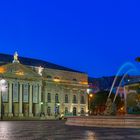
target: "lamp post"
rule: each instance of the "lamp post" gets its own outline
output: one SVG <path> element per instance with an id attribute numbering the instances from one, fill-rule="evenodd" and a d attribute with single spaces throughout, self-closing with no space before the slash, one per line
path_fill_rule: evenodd
<path id="1" fill-rule="evenodd" d="M 93 96 L 94 95 L 90 93 L 89 96 L 89 114 L 92 114 L 90 113 L 91 109 L 91 100 Z"/>
<path id="2" fill-rule="evenodd" d="M 87 89 L 88 97 L 88 106 L 89 114 L 90 116 L 90 112 L 91 108 L 90 109 L 91 104 L 91 100 L 93 97 L 93 95 L 90 91 L 90 89 Z"/>
<path id="3" fill-rule="evenodd" d="M 7 89 L 7 84 L 6 80 L 2 79 L 0 81 L 0 90 L 1 104 L 1 121 L 3 118 L 3 104 L 2 93 L 6 91 Z"/>

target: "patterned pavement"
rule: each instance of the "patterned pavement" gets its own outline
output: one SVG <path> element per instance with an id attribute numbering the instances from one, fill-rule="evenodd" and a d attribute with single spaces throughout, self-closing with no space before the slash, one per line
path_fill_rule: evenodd
<path id="1" fill-rule="evenodd" d="M 97 128 L 81 127 L 65 126 L 65 122 L 63 121 L 1 121 L 0 124 L 0 140 L 140 140 L 140 129 L 126 129 L 108 128 Z"/>

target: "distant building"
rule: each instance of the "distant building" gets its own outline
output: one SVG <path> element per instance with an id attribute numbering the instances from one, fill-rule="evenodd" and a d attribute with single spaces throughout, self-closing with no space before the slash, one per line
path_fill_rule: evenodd
<path id="1" fill-rule="evenodd" d="M 88 79 L 91 91 L 94 93 L 96 93 L 100 91 L 110 91 L 112 85 L 115 78 L 115 76 L 111 76 L 107 77 L 95 78 L 89 77 Z M 120 84 L 120 90 L 121 94 L 123 90 L 122 91 L 122 87 L 124 87 L 124 85 L 131 83 L 140 82 L 140 76 L 132 76 L 128 75 L 123 79 L 125 80 L 121 81 L 122 80 L 123 76 L 118 76 L 117 79 L 116 83 L 115 83 L 113 91 L 116 92 L 117 89 Z M 121 85 L 120 83 L 121 82 Z"/>
<path id="2" fill-rule="evenodd" d="M 7 117 L 18 117 L 37 118 L 41 116 L 47 119 L 52 119 L 57 118 L 61 116 L 71 116 L 86 115 L 88 112 L 88 101 L 87 94 L 88 82 L 88 78 L 87 74 L 74 70 L 54 64 L 44 61 L 40 60 L 21 57 L 18 58 L 18 54 L 15 52 L 14 58 L 10 55 L 4 54 L 0 54 L 0 75 L 1 79 L 5 80 L 4 86 L 5 85 L 7 86 L 7 90 L 3 91 L 1 87 L 2 95 L 2 100 L 0 100 L 0 115 Z"/>
<path id="3" fill-rule="evenodd" d="M 124 90 L 125 88 L 124 93 L 126 102 L 125 104 L 125 108 L 127 112 L 127 113 L 134 114 L 140 114 L 140 82 L 136 82 L 132 81 L 134 82 L 124 85 Z"/>

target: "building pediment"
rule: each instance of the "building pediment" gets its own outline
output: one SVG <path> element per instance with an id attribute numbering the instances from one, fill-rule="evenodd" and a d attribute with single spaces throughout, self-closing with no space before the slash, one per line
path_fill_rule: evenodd
<path id="1" fill-rule="evenodd" d="M 13 77 L 18 78 L 18 77 L 26 79 L 34 79 L 38 78 L 36 79 L 41 79 L 41 76 L 37 73 L 35 72 L 31 69 L 26 66 L 19 63 L 11 63 L 9 64 L 8 64 L 0 66 L 0 75 L 6 77 Z"/>

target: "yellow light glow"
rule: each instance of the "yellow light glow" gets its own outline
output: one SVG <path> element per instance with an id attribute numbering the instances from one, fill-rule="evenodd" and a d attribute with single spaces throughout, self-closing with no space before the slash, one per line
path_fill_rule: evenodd
<path id="1" fill-rule="evenodd" d="M 54 79 L 55 82 L 60 82 L 60 80 L 58 79 Z"/>
<path id="2" fill-rule="evenodd" d="M 89 83 L 87 82 L 80 82 L 80 84 L 87 85 Z"/>
<path id="3" fill-rule="evenodd" d="M 120 110 L 123 111 L 124 109 L 122 106 Z"/>
<path id="4" fill-rule="evenodd" d="M 0 67 L 0 73 L 4 73 L 5 71 L 6 70 L 2 67 Z"/>
<path id="5" fill-rule="evenodd" d="M 16 72 L 16 75 L 23 76 L 24 74 L 24 72 Z"/>
<path id="6" fill-rule="evenodd" d="M 89 97 L 92 98 L 93 96 L 93 94 L 89 94 Z"/>

